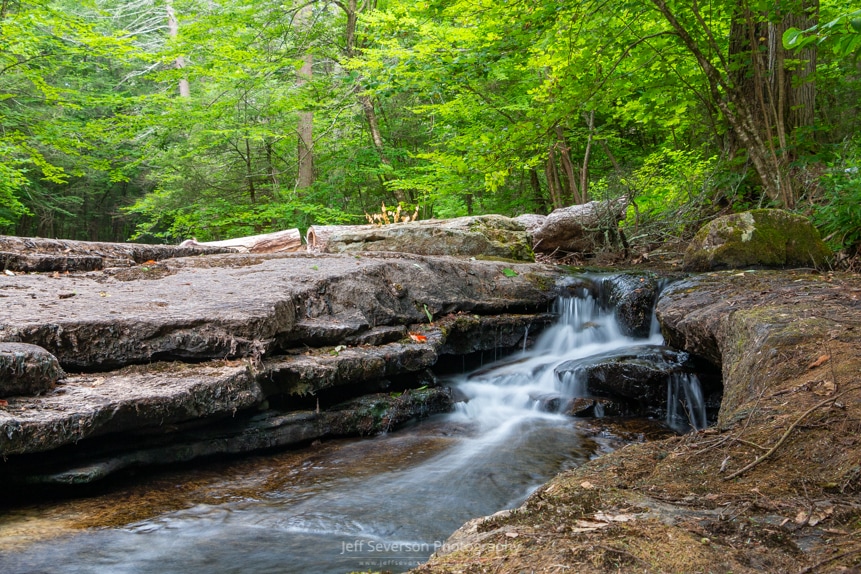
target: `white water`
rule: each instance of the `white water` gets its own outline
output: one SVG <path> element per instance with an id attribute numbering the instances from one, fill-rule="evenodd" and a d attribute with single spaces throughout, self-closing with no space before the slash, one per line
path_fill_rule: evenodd
<path id="1" fill-rule="evenodd" d="M 555 395 L 574 397 L 587 395 L 581 382 L 568 379 L 558 380 L 553 368 L 564 362 L 608 352 L 643 343 L 660 344 L 664 341 L 660 334 L 655 332 L 646 340 L 622 335 L 612 311 L 602 309 L 596 300 L 591 297 L 562 299 L 557 301 L 558 322 L 539 337 L 533 349 L 492 369 L 456 381 L 458 388 L 469 397 L 469 401 L 458 405 L 455 417 L 476 423 L 487 429 L 496 429 L 495 433 L 489 433 L 488 440 L 506 440 L 507 430 L 525 419 L 558 416 L 539 411 L 540 398 Z"/>
<path id="2" fill-rule="evenodd" d="M 534 347 L 471 375 L 461 375 L 452 381 L 468 398 L 455 412 L 389 436 L 348 442 L 310 468 L 295 471 L 312 475 L 316 468 L 343 469 L 298 486 L 277 485 L 253 498 L 226 501 L 222 504 L 195 504 L 182 510 L 168 511 L 123 527 L 84 532 L 70 538 L 32 546 L 27 550 L 0 557 L 0 571 L 7 573 L 176 573 L 222 574 L 228 572 L 298 572 L 335 573 L 366 569 L 403 571 L 422 561 L 465 520 L 515 506 L 557 472 L 585 462 L 602 447 L 578 431 L 577 423 L 568 417 L 540 410 L 540 397 L 555 394 L 570 396 L 583 391 L 572 384 L 558 381 L 553 369 L 561 363 L 638 344 L 663 342 L 657 332 L 646 340 L 622 336 L 611 310 L 602 310 L 593 298 L 559 300 L 559 323 L 542 334 Z M 409 452 L 388 446 L 411 434 L 439 441 L 442 437 L 452 445 L 411 465 L 407 459 L 424 447 L 409 447 Z M 366 456 L 369 450 L 391 452 L 391 458 Z"/>

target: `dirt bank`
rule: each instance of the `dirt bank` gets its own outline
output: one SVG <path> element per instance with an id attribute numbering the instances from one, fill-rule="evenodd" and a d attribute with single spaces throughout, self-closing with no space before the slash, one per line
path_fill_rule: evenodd
<path id="1" fill-rule="evenodd" d="M 718 426 L 698 433 L 626 447 L 559 476 L 533 494 L 519 509 L 469 523 L 451 537 L 447 551 L 414 572 L 454 573 L 503 572 L 842 572 L 861 561 L 861 434 L 861 278 L 855 275 L 733 271 L 700 275 L 671 286 L 661 297 L 657 309 L 666 338 L 674 345 L 711 360 L 722 367 L 725 393 Z"/>

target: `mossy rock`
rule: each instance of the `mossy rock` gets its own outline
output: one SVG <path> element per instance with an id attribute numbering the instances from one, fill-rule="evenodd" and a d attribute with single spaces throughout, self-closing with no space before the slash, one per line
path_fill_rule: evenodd
<path id="1" fill-rule="evenodd" d="M 818 232 L 808 219 L 782 210 L 770 209 L 759 209 L 718 218 L 701 228 L 685 253 L 684 268 L 690 271 L 702 271 L 754 267 L 822 267 L 831 255 L 831 251 L 823 242 Z"/>

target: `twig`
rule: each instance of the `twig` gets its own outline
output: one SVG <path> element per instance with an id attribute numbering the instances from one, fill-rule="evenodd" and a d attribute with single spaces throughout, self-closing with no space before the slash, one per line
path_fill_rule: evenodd
<path id="1" fill-rule="evenodd" d="M 861 552 L 861 548 L 857 548 L 822 560 L 799 571 L 797 574 L 809 574 L 818 568 L 830 562 Z"/>
<path id="2" fill-rule="evenodd" d="M 853 387 L 841 393 L 819 402 L 802 414 L 784 433 L 775 445 L 766 453 L 762 457 L 758 458 L 749 464 L 735 472 L 723 478 L 723 480 L 730 480 L 739 476 L 758 465 L 762 462 L 770 457 L 785 441 L 794 429 L 810 414 L 819 408 L 835 401 L 842 396 L 856 389 L 858 387 Z"/>

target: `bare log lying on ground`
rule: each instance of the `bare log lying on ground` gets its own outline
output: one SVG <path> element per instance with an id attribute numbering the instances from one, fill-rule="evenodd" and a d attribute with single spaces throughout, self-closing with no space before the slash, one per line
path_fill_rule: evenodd
<path id="1" fill-rule="evenodd" d="M 309 227 L 307 234 L 307 249 L 310 251 L 324 252 L 329 241 L 333 234 L 340 233 L 347 233 L 376 228 L 376 225 L 316 225 Z"/>
<path id="2" fill-rule="evenodd" d="M 99 270 L 108 267 L 126 267 L 152 260 L 157 261 L 178 257 L 224 253 L 231 250 L 215 246 L 205 246 L 195 243 L 180 246 L 170 245 L 153 245 L 130 243 L 115 243 L 4 236 L 0 236 L 0 270 L 15 272 L 35 272 L 68 271 L 79 272 Z"/>
<path id="3" fill-rule="evenodd" d="M 299 251 L 303 249 L 302 239 L 299 230 L 294 228 L 271 233 L 236 238 L 228 240 L 199 243 L 195 241 L 194 244 L 205 246 L 229 248 L 242 253 L 278 253 Z"/>
<path id="4" fill-rule="evenodd" d="M 533 249 L 538 252 L 549 253 L 560 251 L 571 253 L 586 253 L 593 252 L 597 246 L 604 243 L 606 233 L 618 233 L 618 222 L 624 219 L 627 206 L 627 199 L 623 197 L 615 200 L 603 201 L 594 201 L 584 204 L 557 209 L 547 216 L 542 225 L 533 231 Z"/>

